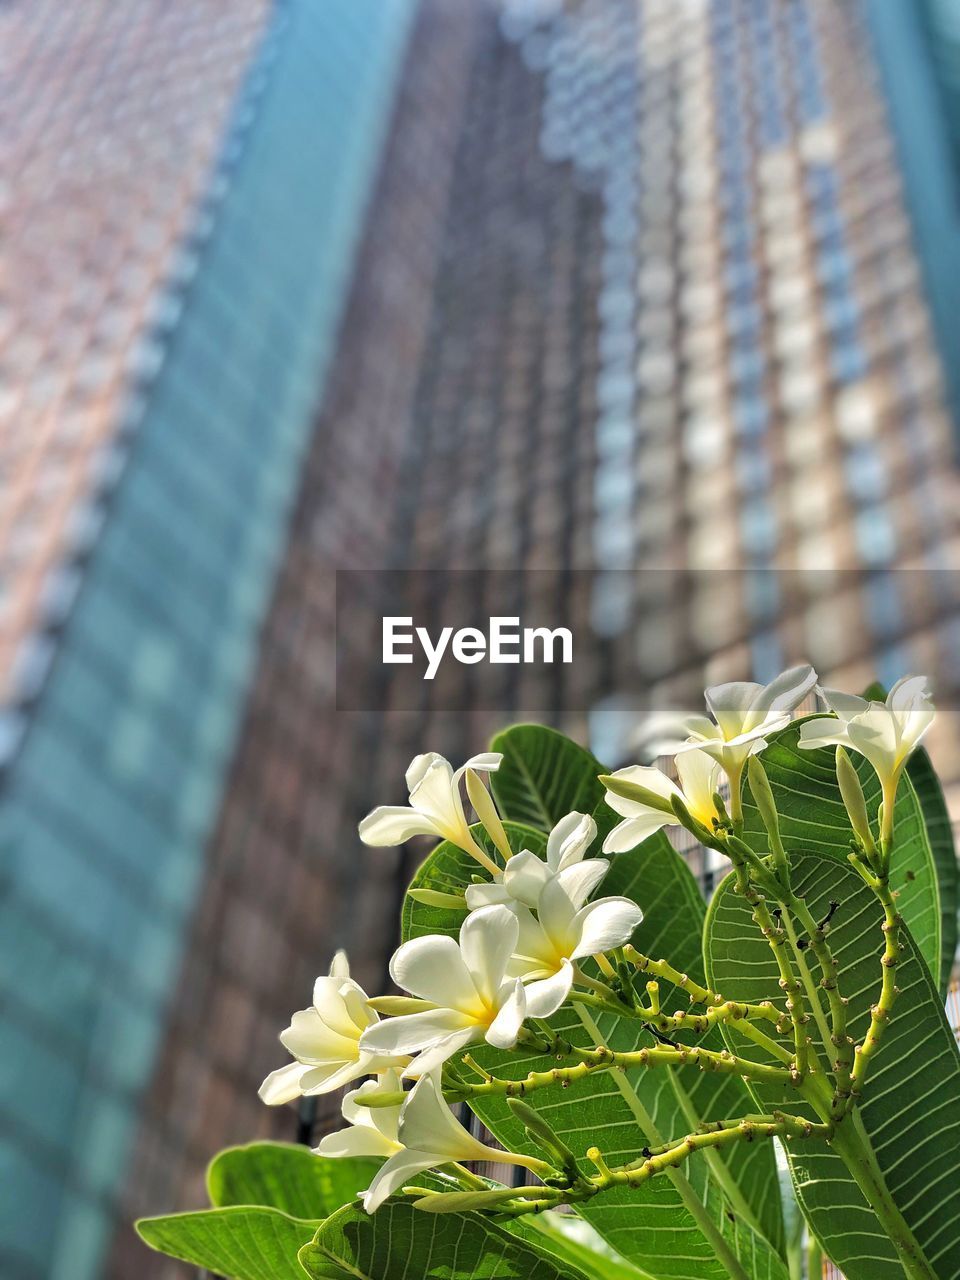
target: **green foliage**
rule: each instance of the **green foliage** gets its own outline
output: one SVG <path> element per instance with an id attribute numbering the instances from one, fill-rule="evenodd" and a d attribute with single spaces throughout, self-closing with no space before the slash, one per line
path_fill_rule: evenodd
<path id="1" fill-rule="evenodd" d="M 217 1208 L 241 1205 L 259 1205 L 277 1209 L 295 1218 L 320 1220 L 357 1197 L 368 1185 L 379 1165 L 375 1159 L 320 1159 L 306 1146 L 271 1142 L 258 1142 L 223 1150 L 215 1158 L 207 1170 L 207 1190 L 212 1205 Z"/>
<path id="2" fill-rule="evenodd" d="M 405 1276 L 436 1280 L 587 1280 L 582 1271 L 536 1250 L 525 1240 L 477 1214 L 426 1214 L 400 1199 L 391 1199 L 372 1217 L 356 1206 L 348 1205 L 323 1222 L 312 1241 L 300 1250 L 301 1267 L 312 1280 L 391 1280 Z"/>
<path id="3" fill-rule="evenodd" d="M 782 841 L 790 858 L 805 851 L 825 858 L 847 870 L 852 831 L 836 778 L 834 750 L 799 749 L 800 720 L 771 737 L 761 757 L 777 804 Z M 936 870 L 920 804 L 910 781 L 902 780 L 896 802 L 896 842 L 894 887 L 901 892 L 897 903 L 932 973 L 939 979 L 941 963 L 940 903 Z M 869 812 L 875 815 L 880 802 L 880 786 L 874 771 L 862 757 L 852 754 Z M 767 851 L 767 834 L 747 790 L 744 796 L 745 839 L 759 851 Z M 752 938 L 759 936 L 755 925 L 750 921 L 744 931 Z M 879 952 L 879 932 L 871 940 Z"/>
<path id="4" fill-rule="evenodd" d="M 209 1271 L 225 1280 L 305 1280 L 297 1259 L 298 1251 L 313 1239 L 319 1224 L 315 1221 L 303 1221 L 266 1207 L 235 1206 L 226 1208 L 143 1219 L 136 1224 L 139 1235 L 153 1249 Z"/>
<path id="5" fill-rule="evenodd" d="M 502 731 L 493 738 L 490 749 L 504 755 L 500 770 L 491 775 L 491 787 L 502 816 L 548 833 L 561 818 L 574 811 L 591 814 L 599 827 L 596 843 L 586 856 L 597 856 L 605 836 L 620 819 L 605 802 L 605 791 L 597 776 L 605 771 L 591 753 L 559 732 L 541 725 L 521 724 Z"/>
<path id="6" fill-rule="evenodd" d="M 375 1160 L 330 1160 L 279 1142 L 224 1150 L 207 1171 L 211 1210 L 143 1220 L 137 1230 L 150 1246 L 231 1280 L 383 1280 L 413 1276 L 452 1280 L 788 1280 L 798 1264 L 797 1205 L 826 1252 L 851 1280 L 960 1280 L 960 1179 L 957 1175 L 960 1057 L 940 999 L 957 935 L 958 869 L 943 795 L 926 753 L 915 753 L 898 793 L 892 883 L 897 905 L 878 882 L 871 891 L 850 865 L 851 825 L 838 785 L 833 751 L 800 751 L 796 723 L 772 737 L 744 795 L 744 845 L 731 838 L 726 848 L 767 887 L 767 927 L 779 933 L 801 982 L 816 1054 L 812 1085 L 764 1084 L 689 1064 L 638 1066 L 569 1072 L 565 1090 L 550 1076 L 533 1082 L 524 1099 L 589 1174 L 588 1148 L 600 1147 L 610 1167 L 641 1161 L 653 1148 L 715 1122 L 778 1110 L 814 1121 L 829 1118 L 837 1040 L 830 1044 L 832 1015 L 861 1043 L 887 973 L 880 1012 L 900 989 L 891 1017 L 882 1023 L 861 1099 L 818 1138 L 784 1138 L 792 1187 L 786 1216 L 771 1140 L 712 1142 L 717 1124 L 683 1163 L 634 1186 L 611 1186 L 588 1200 L 568 1192 L 576 1214 L 492 1218 L 476 1212 L 425 1213 L 397 1195 L 370 1217 L 356 1200 L 378 1166 Z M 783 1003 L 776 958 L 731 875 L 720 885 L 708 910 L 687 866 L 661 832 L 626 854 L 615 855 L 598 894 L 628 896 L 646 912 L 632 944 L 678 982 L 705 985 L 734 1001 Z M 599 826 L 592 858 L 618 818 L 605 802 L 600 763 L 587 751 L 549 728 L 520 724 L 493 739 L 505 760 L 491 782 L 511 848 L 544 856 L 548 830 L 571 811 L 591 813 Z M 456 935 L 465 917 L 464 888 L 488 874 L 457 846 L 441 842 L 418 870 L 402 908 L 403 939 L 434 933 Z M 578 1048 L 632 1052 L 658 1044 L 639 1019 L 571 1002 L 543 1026 Z M 683 1043 L 780 1066 L 794 1054 L 793 1027 L 747 1024 L 729 1004 L 715 1014 L 733 1018 L 705 1032 L 671 1031 Z M 485 1088 L 470 1104 L 499 1140 L 514 1151 L 541 1154 L 501 1093 Z M 501 1052 L 482 1045 L 472 1056 L 501 1080 L 518 1080 L 549 1065 L 542 1047 Z M 831 964 L 821 945 L 809 946 L 790 913 L 830 922 L 825 934 L 846 1006 L 823 993 L 817 956 Z M 764 858 L 770 843 L 750 791 L 776 810 L 766 823 L 781 835 L 796 897 L 784 896 Z M 875 816 L 881 793 L 871 766 L 851 752 L 869 815 Z M 688 1008 L 688 995 L 660 978 L 660 1007 L 666 1015 Z M 450 1189 L 451 1179 L 431 1171 L 414 1179 L 420 1188 Z M 882 971 L 884 903 L 888 912 L 891 964 Z M 461 1083 L 478 1078 L 456 1059 L 444 1070 Z M 473 835 L 491 853 L 494 845 L 479 824 Z M 904 917 L 897 961 L 895 911 Z"/>
<path id="7" fill-rule="evenodd" d="M 379 1162 L 367 1159 L 332 1160 L 317 1156 L 304 1147 L 266 1141 L 224 1150 L 212 1161 L 206 1177 L 212 1209 L 140 1220 L 136 1229 L 149 1246 L 230 1280 L 304 1280 L 297 1258 L 299 1249 L 312 1240 L 321 1221 L 350 1201 L 368 1184 Z"/>
<path id="8" fill-rule="evenodd" d="M 960 1112 L 960 1057 L 931 974 L 939 975 L 939 906 L 930 853 L 913 788 L 903 783 L 897 805 L 897 841 L 892 884 L 903 892 L 897 902 L 910 928 L 903 928 L 903 956 L 895 975 L 901 993 L 885 1031 L 859 1108 L 844 1118 L 834 1144 L 788 1144 L 791 1171 L 802 1210 L 827 1252 L 850 1280 L 891 1280 L 904 1274 L 885 1222 L 870 1208 L 850 1169 L 875 1161 L 895 1211 L 903 1217 L 933 1275 L 945 1280 L 960 1276 L 960 1181 L 957 1177 L 957 1129 Z M 815 919 L 822 919 L 837 901 L 828 938 L 839 967 L 839 989 L 849 997 L 848 1026 L 855 1039 L 863 1039 L 879 989 L 882 911 L 876 899 L 846 862 L 847 836 L 830 752 L 796 751 L 796 726 L 780 733 L 762 757 L 776 795 L 795 888 L 803 896 Z M 709 980 L 732 999 L 761 1000 L 775 988 L 779 974 L 770 948 L 752 921 L 750 909 L 729 878 L 719 888 L 708 913 L 705 942 Z M 751 1086 L 761 1104 L 810 1115 L 789 1090 L 773 1092 L 767 1087 Z M 761 1062 L 765 1055 L 727 1026 L 723 1029 L 731 1049 Z M 876 806 L 876 790 L 865 770 L 860 776 L 870 805 Z M 821 976 L 811 955 L 808 963 L 815 983 Z M 748 814 L 748 829 L 757 831 L 756 817 Z"/>
<path id="9" fill-rule="evenodd" d="M 950 818 L 940 783 L 927 751 L 921 746 L 908 761 L 906 773 L 916 793 L 923 815 L 934 861 L 939 889 L 941 920 L 941 951 L 939 981 L 941 994 L 946 995 L 958 942 L 958 911 L 960 907 L 960 874 Z M 887 691 L 876 682 L 866 690 L 863 696 L 872 700 L 885 700 Z"/>
<path id="10" fill-rule="evenodd" d="M 697 1160 L 675 1178 L 654 1179 L 639 1188 L 615 1190 L 577 1209 L 622 1256 L 654 1276 L 717 1280 L 729 1273 L 715 1253 L 718 1232 L 752 1278 L 785 1278 L 783 1226 L 773 1149 L 770 1143 L 740 1144 L 712 1163 Z M 644 1143 L 689 1132 L 705 1117 L 734 1115 L 750 1109 L 749 1094 L 739 1078 L 699 1072 L 692 1068 L 682 1074 L 638 1069 L 612 1076 L 604 1072 L 577 1082 L 559 1097 L 548 1092 L 527 1097 L 580 1158 L 601 1136 L 605 1154 L 618 1162 L 636 1157 Z M 696 980 L 704 976 L 700 940 L 706 905 L 689 870 L 661 833 L 628 854 L 616 855 L 599 892 L 625 895 L 640 903 L 647 915 L 633 941 L 648 955 L 665 955 Z M 608 828 L 616 820 L 599 811 L 603 793 L 595 777 L 604 770 L 591 754 L 554 731 L 525 725 L 499 734 L 492 745 L 506 757 L 495 779 L 498 802 L 509 820 L 515 813 L 550 825 L 572 809 L 593 810 Z M 480 868 L 451 844 L 441 844 L 419 869 L 411 887 L 459 888 Z M 535 1151 L 501 1098 L 478 1100 L 474 1109 L 502 1142 L 513 1150 Z M 408 900 L 404 907 L 403 938 L 434 932 L 455 933 L 463 917 Z M 605 1042 L 616 1050 L 632 1050 L 655 1042 L 636 1022 L 604 1014 L 598 1019 Z M 538 1056 L 484 1050 L 474 1056 L 501 1078 L 518 1078 L 544 1065 Z M 589 1048 L 597 1041 L 567 1006 L 551 1019 L 550 1026 L 572 1042 Z M 514 850 L 524 846 L 542 855 L 546 836 L 508 820 L 507 831 Z M 704 1200 L 708 1233 L 690 1210 L 690 1198 Z M 664 1007 L 687 1007 L 686 995 L 666 989 Z M 637 1111 L 648 1113 L 651 1133 L 638 1128 Z M 709 1047 L 723 1047 L 716 1031 L 702 1041 Z"/>

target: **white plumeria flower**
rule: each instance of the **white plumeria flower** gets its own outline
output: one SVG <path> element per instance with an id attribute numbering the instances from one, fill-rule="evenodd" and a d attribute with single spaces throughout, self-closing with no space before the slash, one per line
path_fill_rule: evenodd
<path id="1" fill-rule="evenodd" d="M 393 1017 L 368 1028 L 361 1040 L 361 1048 L 370 1052 L 395 1055 L 419 1053 L 403 1074 L 410 1077 L 424 1074 L 470 1044 L 484 1041 L 500 1048 L 513 1048 L 525 1017 L 544 1017 L 558 1009 L 562 996 L 553 1004 L 542 994 L 529 1000 L 518 977 L 507 977 L 507 968 L 516 948 L 519 932 L 517 917 L 511 910 L 499 904 L 470 913 L 460 929 L 459 943 L 446 935 L 427 935 L 404 943 L 391 958 L 390 973 L 397 985 L 433 1006 L 415 1013 Z"/>
<path id="2" fill-rule="evenodd" d="M 491 773 L 499 769 L 503 756 L 498 753 L 484 753 L 473 757 L 455 771 L 444 757 L 432 752 L 416 756 L 406 771 L 406 782 L 409 793 L 410 806 L 380 806 L 365 817 L 359 825 L 360 838 L 366 844 L 377 847 L 396 846 L 417 835 L 432 835 L 452 842 L 469 853 L 494 874 L 499 874 L 499 868 L 477 843 L 470 831 L 461 796 L 461 782 L 467 771 Z"/>
<path id="3" fill-rule="evenodd" d="M 360 1048 L 361 1033 L 379 1022 L 379 1016 L 369 1005 L 365 991 L 350 977 L 346 954 L 340 950 L 334 957 L 329 976 L 317 978 L 314 988 L 312 1007 L 295 1013 L 288 1028 L 279 1037 L 296 1061 L 267 1075 L 259 1091 L 260 1098 L 269 1105 L 281 1105 L 300 1096 L 329 1093 L 363 1076 L 407 1064 L 409 1058 L 375 1053 Z"/>
<path id="4" fill-rule="evenodd" d="M 368 1190 L 360 1195 L 366 1211 L 372 1214 L 391 1195 L 419 1173 L 451 1162 L 490 1161 L 531 1166 L 542 1162 L 486 1145 L 471 1135 L 458 1121 L 444 1100 L 436 1073 L 428 1073 L 421 1077 L 397 1112 L 395 1141 L 391 1142 L 389 1132 L 390 1120 L 382 1122 L 388 1134 L 386 1140 L 393 1148 L 388 1158 L 374 1177 Z M 338 1150 L 325 1154 L 341 1154 Z"/>
<path id="5" fill-rule="evenodd" d="M 471 911 L 489 905 L 502 904 L 512 908 L 518 903 L 534 909 L 541 893 L 551 879 L 569 867 L 582 864 L 583 855 L 596 838 L 596 824 L 590 816 L 573 811 L 561 819 L 553 828 L 548 838 L 545 860 L 528 850 L 523 850 L 509 860 L 500 878 L 491 883 L 469 885 L 466 890 L 466 904 Z M 599 860 L 594 860 L 601 879 L 610 864 Z"/>
<path id="6" fill-rule="evenodd" d="M 721 766 L 715 758 L 703 750 L 690 750 L 677 755 L 676 762 L 679 786 L 658 768 L 645 766 L 631 766 L 614 772 L 613 778 L 640 786 L 660 797 L 669 805 L 674 796 L 679 797 L 691 815 L 709 831 L 718 815 L 714 799 L 720 784 Z M 666 825 L 682 825 L 675 813 L 638 800 L 627 798 L 608 789 L 606 799 L 611 808 L 625 819 L 606 836 L 603 846 L 604 853 L 628 852 Z"/>
<path id="7" fill-rule="evenodd" d="M 316 1154 L 331 1158 L 348 1157 L 389 1157 L 404 1149 L 397 1133 L 402 1105 L 369 1107 L 358 1103 L 357 1098 L 369 1098 L 373 1093 L 393 1094 L 402 1092 L 402 1081 L 396 1070 L 389 1069 L 376 1079 L 367 1080 L 357 1089 L 347 1094 L 342 1102 L 342 1115 L 348 1122 L 348 1127 L 324 1136 L 315 1150 Z"/>
<path id="8" fill-rule="evenodd" d="M 892 834 L 893 805 L 902 772 L 910 756 L 926 734 L 935 716 L 935 712 L 926 676 L 905 676 L 892 687 L 885 702 L 873 701 L 831 689 L 818 689 L 820 694 L 837 718 L 816 718 L 801 724 L 799 747 L 809 749 L 837 745 L 851 748 L 864 756 L 876 771 L 882 787 L 884 806 L 884 837 L 887 841 Z"/>
<path id="9" fill-rule="evenodd" d="M 573 982 L 575 961 L 606 952 L 627 942 L 643 919 L 643 912 L 636 903 L 626 897 L 606 897 L 587 904 L 587 900 L 609 865 L 599 860 L 588 860 L 568 867 L 547 882 L 536 904 L 536 915 L 525 906 L 516 907 L 519 929 L 518 941 L 508 971 L 524 979 L 527 1000 L 559 1006 L 568 995 Z"/>
<path id="10" fill-rule="evenodd" d="M 672 749 L 674 754 L 700 749 L 715 758 L 734 784 L 738 784 L 743 767 L 750 755 L 764 748 L 766 736 L 783 728 L 789 723 L 794 710 L 816 685 L 817 675 L 811 666 L 804 664 L 783 672 L 766 686 L 751 682 L 732 682 L 708 688 L 705 693 L 706 704 L 714 719 L 703 716 L 691 717 L 684 722 L 688 741 Z"/>

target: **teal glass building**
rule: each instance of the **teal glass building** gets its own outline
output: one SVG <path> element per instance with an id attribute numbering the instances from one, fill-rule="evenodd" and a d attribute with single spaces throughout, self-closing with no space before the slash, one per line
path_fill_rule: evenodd
<path id="1" fill-rule="evenodd" d="M 67 614 L 31 639 L 16 700 L 3 717 L 5 758 L 0 795 L 0 1037 L 0 1273 L 8 1280 L 91 1280 L 102 1273 L 129 1161 L 142 1091 L 155 1062 L 202 877 L 204 855 L 245 701 L 261 623 L 271 596 L 313 413 L 325 379 L 409 29 L 411 5 L 402 0 L 328 0 L 323 4 L 285 2 L 268 13 L 187 240 L 176 247 L 125 412 L 102 449 L 96 490 L 88 495 L 72 562 L 62 565 L 58 581 L 77 590 Z M 189 36 L 200 41 L 217 34 L 214 14 Z"/>

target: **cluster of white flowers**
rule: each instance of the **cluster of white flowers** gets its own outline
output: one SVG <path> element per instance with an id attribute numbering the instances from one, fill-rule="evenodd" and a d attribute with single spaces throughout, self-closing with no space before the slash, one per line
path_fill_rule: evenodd
<path id="1" fill-rule="evenodd" d="M 352 1127 L 323 1141 L 322 1154 L 380 1154 L 390 1156 L 364 1198 L 370 1212 L 405 1179 L 424 1169 L 453 1160 L 522 1159 L 484 1146 L 471 1137 L 444 1103 L 439 1076 L 445 1061 L 469 1046 L 483 1042 L 502 1049 L 515 1046 L 525 1019 L 550 1017 L 565 1002 L 578 975 L 578 962 L 627 943 L 644 916 L 638 905 L 625 897 L 590 898 L 609 868 L 607 859 L 583 857 L 598 834 L 593 818 L 576 812 L 565 816 L 549 834 L 545 859 L 526 849 L 513 856 L 491 797 L 478 783 L 478 774 L 498 770 L 502 758 L 494 753 L 475 757 L 455 772 L 445 758 L 432 754 L 417 756 L 407 771 L 410 807 L 376 808 L 360 825 L 361 840 L 374 845 L 396 844 L 416 834 L 432 834 L 455 843 L 489 870 L 493 879 L 467 887 L 465 901 L 468 912 L 456 939 L 439 933 L 411 939 L 397 949 L 389 965 L 394 984 L 409 995 L 372 1001 L 350 976 L 345 956 L 339 952 L 328 977 L 317 979 L 313 1008 L 297 1013 L 280 1039 L 296 1061 L 270 1075 L 260 1090 L 263 1101 L 276 1105 L 302 1095 L 327 1093 L 363 1076 L 377 1076 L 346 1097 L 342 1112 Z M 465 777 L 472 802 L 503 858 L 502 866 L 482 848 L 471 831 L 460 790 Z M 399 1094 L 408 1079 L 418 1082 L 395 1106 L 364 1106 L 372 1092 Z M 396 1015 L 380 1019 L 377 1004 Z"/>
<path id="2" fill-rule="evenodd" d="M 644 917 L 639 905 L 624 897 L 591 898 L 610 866 L 608 859 L 584 857 L 597 838 L 597 825 L 589 815 L 570 812 L 550 831 L 544 858 L 527 849 L 513 854 L 494 802 L 480 778 L 499 770 L 503 757 L 492 752 L 476 756 L 455 771 L 444 757 L 431 753 L 415 757 L 406 774 L 410 806 L 377 808 L 360 823 L 361 840 L 375 846 L 395 845 L 422 833 L 453 842 L 482 865 L 492 878 L 465 888 L 466 915 L 457 939 L 439 934 L 420 936 L 401 945 L 390 960 L 390 977 L 406 995 L 371 999 L 351 977 L 344 953 L 336 954 L 329 975 L 316 980 L 311 1008 L 296 1013 L 280 1039 L 295 1061 L 268 1076 L 259 1092 L 266 1103 L 281 1104 L 302 1095 L 326 1094 L 363 1077 L 372 1077 L 346 1096 L 342 1110 L 349 1127 L 324 1138 L 317 1151 L 326 1156 L 382 1155 L 387 1158 L 363 1199 L 369 1213 L 416 1173 L 454 1161 L 495 1160 L 531 1164 L 529 1158 L 485 1146 L 467 1132 L 443 1100 L 442 1073 L 448 1058 L 480 1042 L 505 1050 L 516 1045 L 526 1018 L 547 1018 L 562 1006 L 578 980 L 595 985 L 579 965 L 626 944 Z M 725 814 L 719 787 L 727 779 L 731 815 L 738 820 L 743 772 L 750 756 L 766 747 L 768 735 L 782 729 L 818 679 L 811 666 L 791 668 L 768 685 L 733 683 L 707 689 L 706 700 L 713 717 L 695 716 L 680 724 L 677 740 L 661 744 L 661 754 L 674 753 L 679 785 L 657 768 L 632 766 L 605 778 L 608 803 L 623 820 L 605 837 L 603 853 L 627 852 L 661 828 L 690 818 L 708 830 Z M 910 676 L 896 685 L 884 704 L 819 689 L 834 717 L 809 720 L 801 725 L 801 748 L 838 744 L 862 752 L 879 774 L 888 811 L 905 762 L 928 728 L 933 711 L 924 679 Z M 503 864 L 480 845 L 468 822 L 460 789 L 465 780 L 470 800 Z"/>
<path id="3" fill-rule="evenodd" d="M 674 756 L 679 785 L 658 768 L 633 766 L 617 771 L 608 782 L 608 802 L 624 819 L 603 842 L 606 853 L 628 850 L 664 826 L 682 823 L 673 802 L 676 797 L 689 814 L 709 831 L 719 815 L 715 802 L 723 779 L 728 784 L 731 815 L 739 818 L 743 775 L 749 757 L 768 746 L 768 736 L 787 726 L 796 708 L 814 688 L 833 715 L 806 720 L 800 725 L 799 748 L 815 749 L 833 745 L 851 748 L 864 756 L 874 768 L 882 787 L 888 836 L 895 794 L 906 762 L 931 725 L 935 713 L 925 676 L 906 676 L 894 685 L 884 703 L 818 686 L 816 672 L 807 664 L 785 671 L 768 685 L 736 681 L 706 689 L 705 699 L 713 718 L 698 715 L 680 721 L 673 734 L 661 735 L 656 742 L 657 754 Z"/>

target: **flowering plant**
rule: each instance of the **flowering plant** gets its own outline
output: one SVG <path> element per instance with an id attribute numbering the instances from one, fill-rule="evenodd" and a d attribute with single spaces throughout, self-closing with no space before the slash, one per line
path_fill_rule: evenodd
<path id="1" fill-rule="evenodd" d="M 862 698 L 820 689 L 828 714 L 792 719 L 817 677 L 800 666 L 765 686 L 737 683 L 707 690 L 710 716 L 688 720 L 675 743 L 676 775 L 638 764 L 609 773 L 583 748 L 543 726 L 515 726 L 459 770 L 436 754 L 418 756 L 407 773 L 410 806 L 376 809 L 359 827 L 364 842 L 378 845 L 428 833 L 440 838 L 408 889 L 390 975 L 399 993 L 370 997 L 352 978 L 342 953 L 280 1038 L 293 1060 L 267 1077 L 260 1095 L 270 1105 L 352 1084 L 343 1102 L 344 1128 L 323 1137 L 315 1153 L 268 1143 L 222 1153 L 210 1170 L 211 1210 L 139 1223 L 147 1243 L 237 1280 L 349 1277 L 671 1277 L 791 1280 L 804 1274 L 798 1243 L 805 1223 L 811 1259 L 826 1254 L 850 1280 L 955 1280 L 960 1274 L 960 1056 L 941 999 L 956 944 L 957 869 L 942 794 L 920 742 L 934 714 L 925 682 L 915 676 Z M 666 833 L 683 828 L 730 867 L 708 904 Z M 468 1166 L 481 1162 L 517 1167 L 522 1178 L 496 1183 Z M 467 1122 L 472 1111 L 500 1144 L 480 1139 Z"/>

